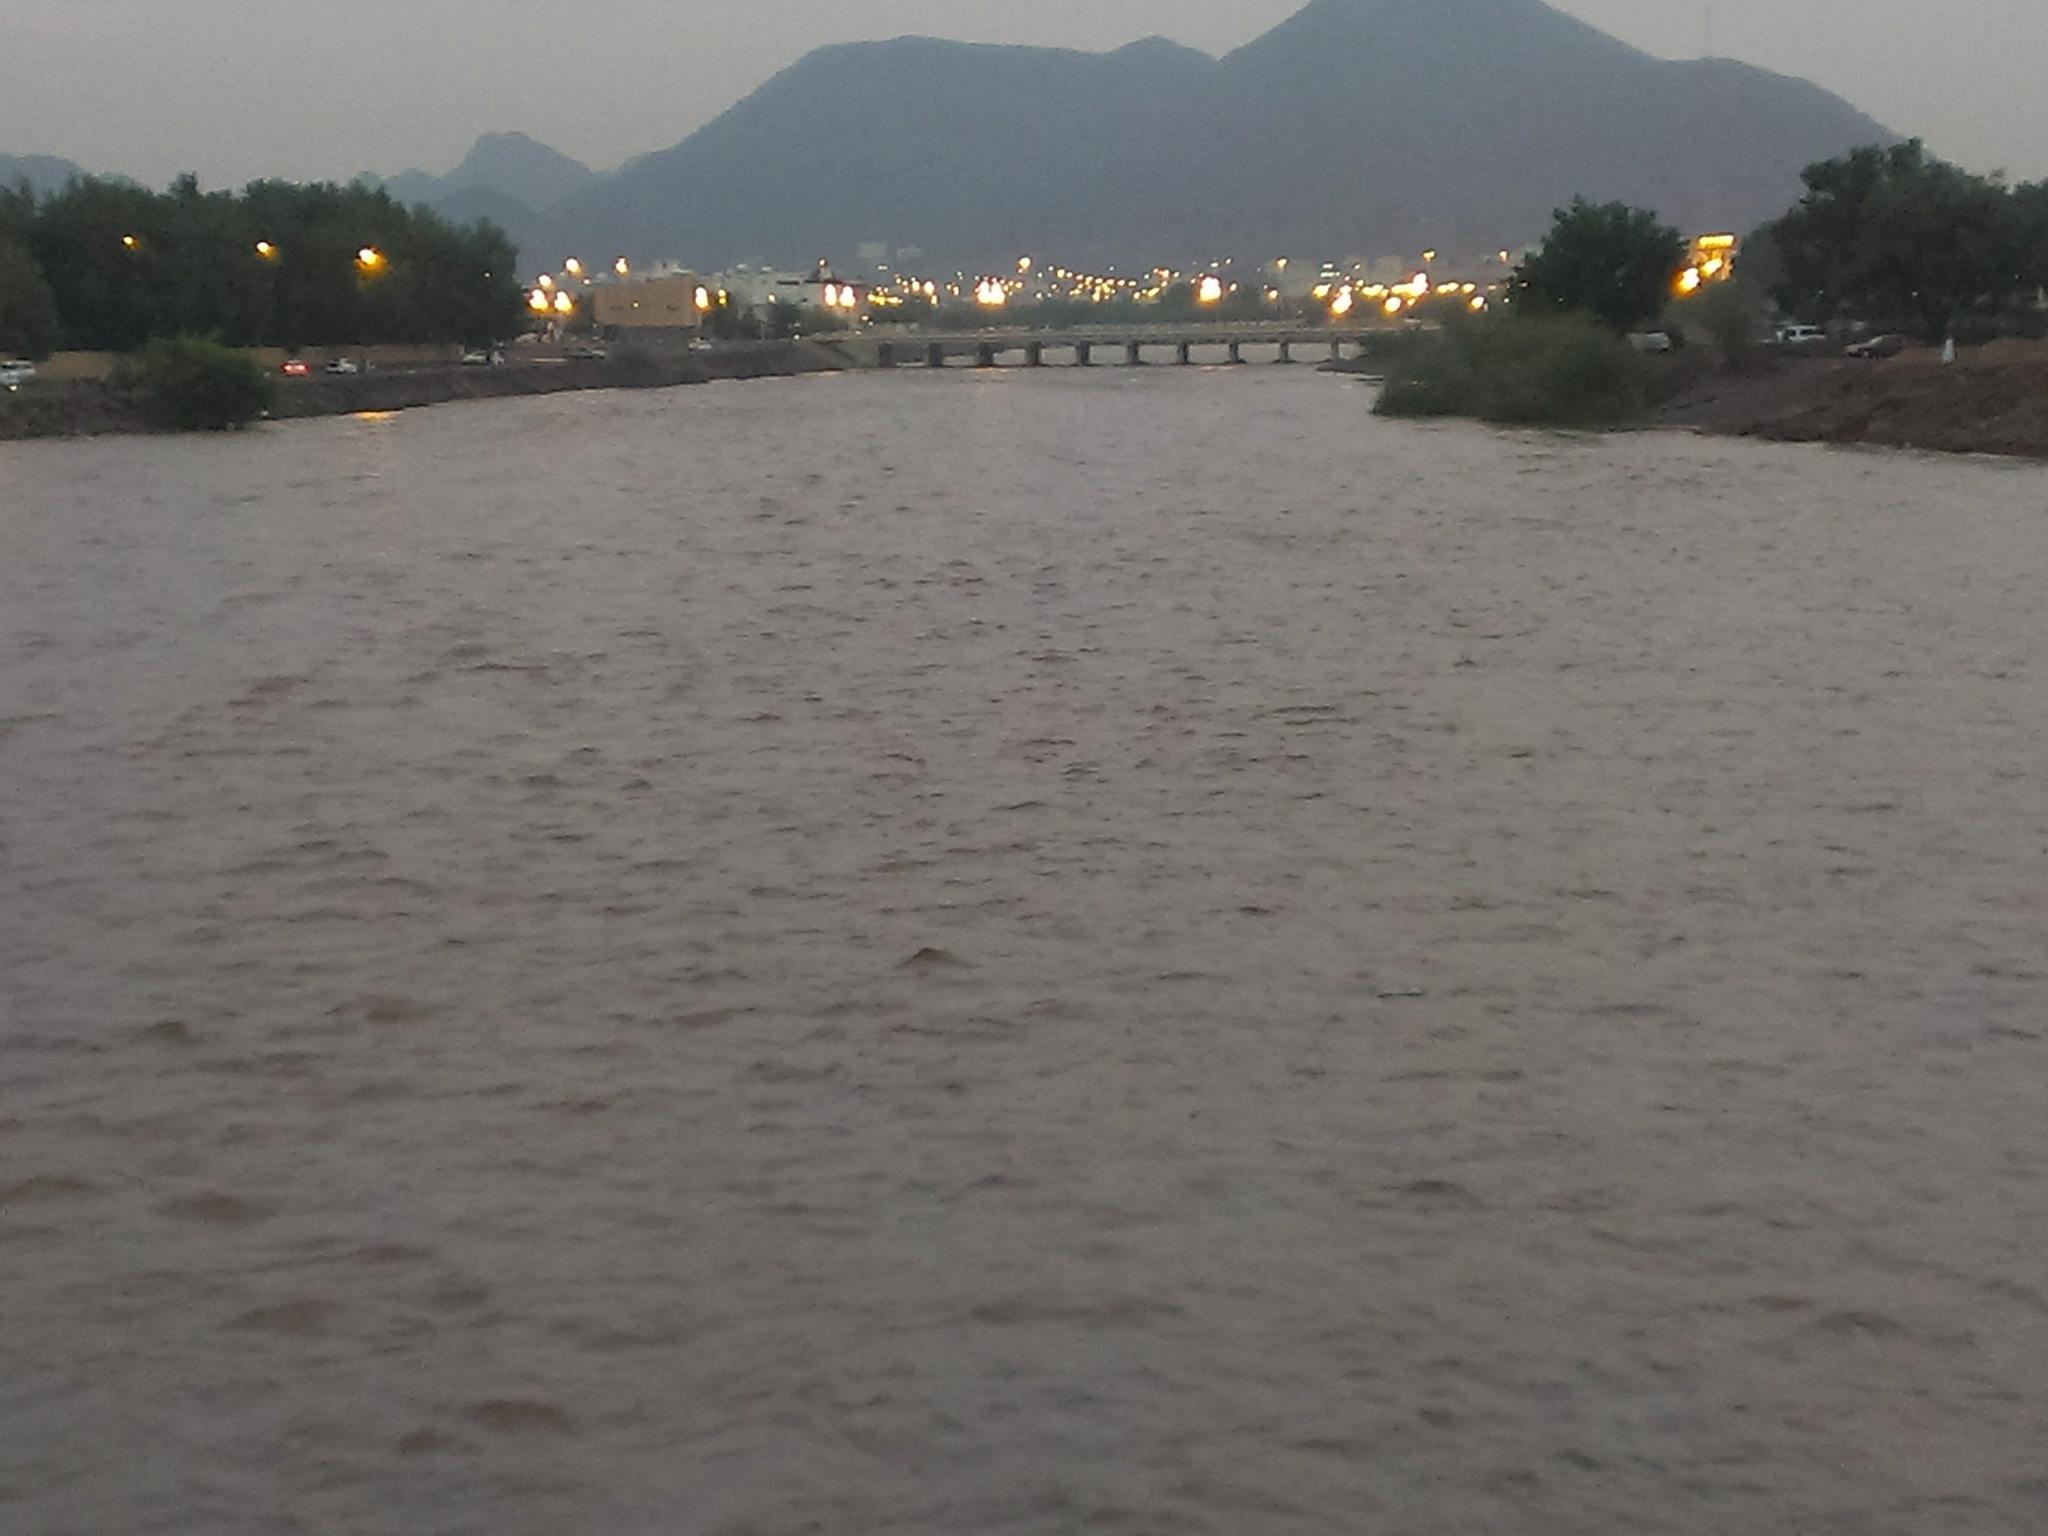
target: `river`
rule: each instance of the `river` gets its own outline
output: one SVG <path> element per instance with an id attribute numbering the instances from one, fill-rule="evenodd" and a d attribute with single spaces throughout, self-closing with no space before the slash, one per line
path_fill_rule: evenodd
<path id="1" fill-rule="evenodd" d="M 492 403 L 206 438 L 0 444 L 0 1528 L 31 1535 L 1031 1536 L 1326 1536 L 1333 1531 L 2013 1536 L 2048 1522 L 2048 470 L 1664 435 L 1579 438 L 1373 421 L 1363 385 L 1300 370 L 1156 368 L 844 377 Z"/>

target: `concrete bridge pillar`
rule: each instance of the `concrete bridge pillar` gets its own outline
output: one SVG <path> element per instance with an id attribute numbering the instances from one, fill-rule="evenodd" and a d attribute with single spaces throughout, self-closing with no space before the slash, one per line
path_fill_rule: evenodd
<path id="1" fill-rule="evenodd" d="M 1141 343 L 1135 339 L 1127 343 L 1126 350 L 1127 365 L 1134 367 L 1141 366 L 1143 362 L 1141 347 Z"/>
<path id="2" fill-rule="evenodd" d="M 1176 344 L 1176 363 L 1181 366 L 1189 366 L 1192 361 L 1192 345 L 1189 341 L 1183 340 Z"/>
<path id="3" fill-rule="evenodd" d="M 1295 360 L 1292 355 L 1292 342 L 1288 340 L 1281 340 L 1278 344 L 1277 364 L 1285 365 L 1292 364 Z"/>
<path id="4" fill-rule="evenodd" d="M 944 368 L 946 360 L 946 356 L 943 344 L 934 342 L 929 344 L 926 349 L 926 362 L 928 367 L 935 368 Z"/>
<path id="5" fill-rule="evenodd" d="M 1027 366 L 1035 368 L 1043 365 L 1043 357 L 1044 347 L 1042 342 L 1032 342 L 1025 348 L 1025 358 Z"/>
<path id="6" fill-rule="evenodd" d="M 1242 342 L 1233 341 L 1228 344 L 1228 362 L 1232 365 L 1238 365 L 1243 363 L 1242 350 Z"/>
<path id="7" fill-rule="evenodd" d="M 1082 342 L 1076 344 L 1074 349 L 1076 366 L 1085 368 L 1092 365 L 1092 346 L 1088 343 Z"/>
<path id="8" fill-rule="evenodd" d="M 980 343 L 977 348 L 977 368 L 993 368 L 997 366 L 997 349 L 992 343 Z"/>
<path id="9" fill-rule="evenodd" d="M 1332 337 L 1330 341 L 1330 357 L 1332 362 L 1340 362 L 1343 358 L 1343 343 L 1341 337 Z"/>
<path id="10" fill-rule="evenodd" d="M 877 348 L 877 366 L 882 369 L 890 369 L 895 367 L 897 363 L 897 355 L 894 343 L 888 342 L 880 342 Z"/>

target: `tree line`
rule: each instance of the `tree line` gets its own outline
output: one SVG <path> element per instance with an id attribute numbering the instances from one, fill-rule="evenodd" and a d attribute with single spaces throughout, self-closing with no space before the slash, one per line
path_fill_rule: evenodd
<path id="1" fill-rule="evenodd" d="M 504 233 L 486 222 L 463 227 L 365 186 L 260 181 L 237 193 L 204 191 L 191 176 L 160 193 L 122 182 L 86 179 L 41 199 L 25 188 L 0 191 L 0 354 L 41 356 L 59 348 L 130 352 L 161 336 L 208 335 L 230 345 L 287 347 L 433 342 L 489 343 L 516 332 L 525 312 L 514 247 Z"/>
<path id="2" fill-rule="evenodd" d="M 1850 319 L 1931 341 L 2042 333 L 2048 326 L 2041 299 L 2048 286 L 2048 182 L 2016 186 L 1942 162 L 1917 141 L 1863 148 L 1806 169 L 1801 202 L 1750 238 L 1744 261 L 1752 288 L 1767 292 L 1783 313 L 1810 324 Z M 1619 333 L 1637 329 L 1664 312 L 1687 245 L 1683 236 L 1645 210 L 1579 201 L 1560 213 L 1545 243 L 1518 267 L 1510 291 L 1514 307 L 1523 314 L 1589 315 Z"/>
<path id="3" fill-rule="evenodd" d="M 2009 187 L 2001 178 L 1975 175 L 1930 155 L 1919 140 L 1888 147 L 1866 147 L 1805 171 L 1806 193 L 1798 205 L 1762 232 L 1773 297 L 1786 312 L 1816 323 L 1849 317 L 1932 341 L 2040 331 L 2040 299 L 2048 280 L 2048 182 Z"/>

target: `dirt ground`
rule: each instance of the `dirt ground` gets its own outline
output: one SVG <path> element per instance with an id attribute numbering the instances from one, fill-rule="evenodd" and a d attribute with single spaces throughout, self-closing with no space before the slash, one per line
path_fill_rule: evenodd
<path id="1" fill-rule="evenodd" d="M 1709 375 L 1656 413 L 1653 424 L 1786 441 L 1816 441 L 2048 458 L 2048 342 L 2005 341 L 1963 352 L 1953 366 L 1943 366 L 1934 348 L 1914 348 L 1895 358 L 1874 362 L 1842 358 L 1773 359 L 1754 369 Z"/>

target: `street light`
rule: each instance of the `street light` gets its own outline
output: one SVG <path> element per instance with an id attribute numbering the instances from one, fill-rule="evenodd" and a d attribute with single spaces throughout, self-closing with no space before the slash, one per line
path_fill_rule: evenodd
<path id="1" fill-rule="evenodd" d="M 583 268 L 581 262 L 575 256 L 567 259 L 564 265 L 564 272 L 571 277 L 580 277 L 583 273 Z"/>
<path id="2" fill-rule="evenodd" d="M 121 243 L 124 249 L 132 253 L 138 251 L 141 243 L 138 237 L 132 234 L 128 234 L 121 237 Z"/>
<path id="3" fill-rule="evenodd" d="M 255 245 L 255 253 L 259 259 L 267 261 L 276 259 L 278 253 L 277 248 L 273 243 L 267 240 L 258 240 Z"/>
<path id="4" fill-rule="evenodd" d="M 386 265 L 388 260 L 382 252 L 371 246 L 363 246 L 357 253 L 356 259 L 359 267 L 365 274 L 371 274 L 380 270 Z"/>
<path id="5" fill-rule="evenodd" d="M 613 269 L 618 278 L 624 279 L 630 275 L 630 265 L 626 257 L 622 256 L 615 261 Z"/>

